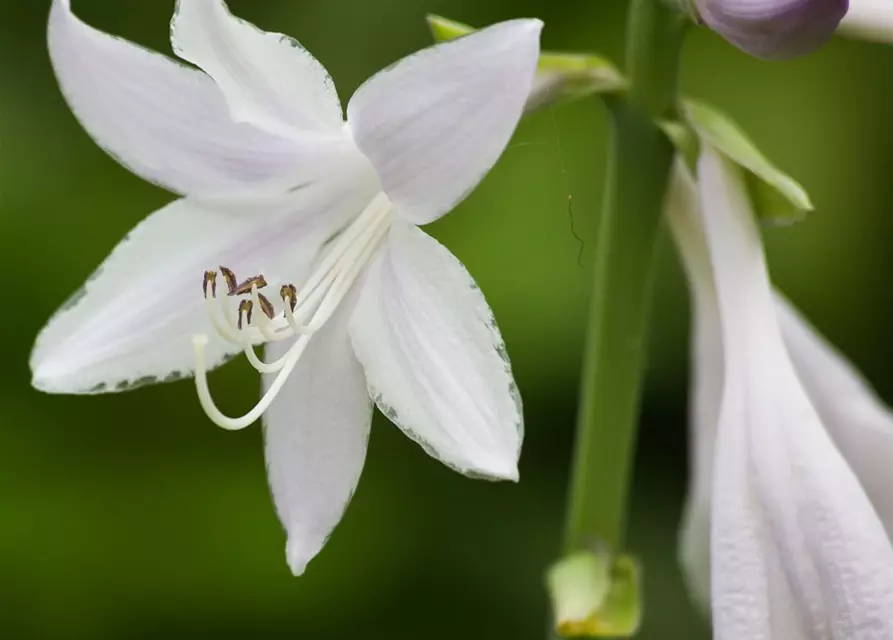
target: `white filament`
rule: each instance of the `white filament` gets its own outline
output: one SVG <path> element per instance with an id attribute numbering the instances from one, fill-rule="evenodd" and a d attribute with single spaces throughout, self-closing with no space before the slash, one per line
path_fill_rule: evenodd
<path id="1" fill-rule="evenodd" d="M 380 193 L 361 214 L 337 237 L 328 253 L 301 288 L 299 301 L 293 312 L 287 300 L 282 314 L 271 320 L 262 310 L 256 284 L 251 291 L 255 322 L 241 330 L 222 296 L 220 305 L 215 304 L 212 296 L 207 298 L 207 309 L 215 330 L 226 340 L 242 347 L 247 358 L 254 368 L 263 374 L 278 374 L 256 406 L 240 418 L 232 418 L 222 413 L 214 402 L 208 386 L 205 352 L 209 337 L 202 335 L 194 336 L 193 344 L 196 363 L 195 382 L 201 406 L 214 423 L 227 430 L 241 430 L 261 417 L 281 390 L 307 346 L 313 334 L 320 329 L 336 310 L 382 242 L 389 229 L 390 202 Z M 270 363 L 263 362 L 253 350 L 257 343 L 282 341 L 294 337 L 298 338 L 284 355 Z"/>

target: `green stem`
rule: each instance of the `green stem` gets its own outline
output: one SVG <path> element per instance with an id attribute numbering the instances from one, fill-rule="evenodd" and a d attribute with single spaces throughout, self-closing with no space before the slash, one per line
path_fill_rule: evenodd
<path id="1" fill-rule="evenodd" d="M 589 330 L 585 353 L 566 537 L 567 551 L 602 545 L 615 552 L 622 549 L 625 530 L 630 472 L 636 437 L 648 317 L 655 260 L 655 249 L 661 226 L 662 202 L 673 155 L 673 147 L 653 122 L 669 113 L 675 103 L 677 70 L 684 20 L 655 0 L 632 0 L 628 25 L 628 70 L 631 88 L 625 98 L 610 101 L 613 127 L 612 143 L 604 207 L 597 242 Z"/>

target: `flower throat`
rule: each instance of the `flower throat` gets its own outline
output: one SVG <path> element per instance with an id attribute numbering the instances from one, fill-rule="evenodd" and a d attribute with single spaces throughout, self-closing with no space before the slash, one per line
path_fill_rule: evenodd
<path id="1" fill-rule="evenodd" d="M 195 378 L 197 392 L 202 408 L 213 422 L 224 429 L 237 430 L 247 427 L 263 415 L 283 387 L 313 336 L 331 317 L 376 252 L 389 229 L 391 204 L 384 194 L 378 194 L 357 218 L 332 241 L 330 249 L 300 289 L 292 284 L 282 284 L 279 294 L 282 310 L 278 312 L 273 302 L 259 290 L 269 286 L 264 275 L 257 275 L 240 282 L 233 271 L 223 266 L 218 267 L 225 285 L 225 294 L 218 295 L 218 271 L 206 271 L 203 278 L 203 292 L 207 312 L 218 335 L 227 342 L 241 347 L 248 360 L 257 371 L 263 374 L 277 374 L 264 395 L 251 411 L 238 418 L 227 417 L 216 406 L 208 387 L 205 353 L 209 338 L 203 334 L 194 335 L 193 342 L 196 366 Z M 255 352 L 256 345 L 294 339 L 294 343 L 277 361 L 265 362 Z"/>

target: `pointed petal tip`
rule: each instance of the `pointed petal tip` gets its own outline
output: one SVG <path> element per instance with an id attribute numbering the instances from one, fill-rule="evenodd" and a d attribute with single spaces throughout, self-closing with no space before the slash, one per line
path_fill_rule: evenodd
<path id="1" fill-rule="evenodd" d="M 29 364 L 32 376 L 31 383 L 32 387 L 41 392 L 50 394 L 71 393 L 75 393 L 75 390 L 70 388 L 64 382 L 65 376 L 62 363 L 54 359 L 48 359 L 45 354 L 41 354 L 40 358 L 33 353 Z"/>
<path id="2" fill-rule="evenodd" d="M 32 371 L 31 386 L 36 390 L 45 393 L 50 394 L 65 393 L 58 385 L 54 384 L 51 378 L 40 371 Z"/>
<path id="3" fill-rule="evenodd" d="M 51 348 L 42 344 L 44 336 L 42 332 L 37 339 L 29 360 L 29 366 L 31 373 L 31 384 L 33 388 L 43 393 L 52 394 L 89 395 L 108 390 L 107 384 L 102 384 L 98 381 L 92 380 L 88 372 L 88 366 L 83 359 L 82 354 L 76 354 L 64 348 Z"/>
<path id="4" fill-rule="evenodd" d="M 516 25 L 521 29 L 533 35 L 533 34 L 538 35 L 542 30 L 544 26 L 544 22 L 537 18 L 523 18 L 510 21 L 508 22 Z"/>
<path id="5" fill-rule="evenodd" d="M 499 459 L 495 458 L 490 460 L 476 462 L 473 467 L 466 471 L 467 476 L 480 478 L 495 481 L 519 482 L 520 476 L 516 458 L 507 459 Z"/>
<path id="6" fill-rule="evenodd" d="M 308 553 L 308 549 L 290 536 L 286 546 L 286 560 L 290 570 L 294 577 L 299 577 L 303 575 L 309 563 L 315 556 L 317 552 Z"/>
<path id="7" fill-rule="evenodd" d="M 497 29 L 502 29 L 503 33 L 508 32 L 514 32 L 514 39 L 517 41 L 523 40 L 538 41 L 545 23 L 538 18 L 518 18 L 495 24 L 488 28 Z M 472 34 L 480 32 L 472 32 Z"/>

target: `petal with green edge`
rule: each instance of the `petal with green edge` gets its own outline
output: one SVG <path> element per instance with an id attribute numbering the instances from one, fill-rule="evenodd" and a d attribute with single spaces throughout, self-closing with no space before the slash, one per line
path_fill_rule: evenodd
<path id="1" fill-rule="evenodd" d="M 217 338 L 207 313 L 201 285 L 203 272 L 222 264 L 240 275 L 264 274 L 271 283 L 300 282 L 323 242 L 372 198 L 362 190 L 351 192 L 331 184 L 319 184 L 278 200 L 243 201 L 211 204 L 190 199 L 179 200 L 150 215 L 122 240 L 78 294 L 52 317 L 39 335 L 30 359 L 34 386 L 49 393 L 95 393 L 126 390 L 142 384 L 191 376 L 194 370 L 191 337 L 199 332 L 211 336 L 206 356 L 210 367 L 221 364 L 227 356 L 241 349 Z"/>
<path id="2" fill-rule="evenodd" d="M 294 370 L 264 416 L 264 441 L 269 483 L 277 512 L 288 537 L 286 552 L 287 562 L 294 575 L 303 574 L 307 564 L 321 549 L 340 520 L 354 492 L 364 465 L 372 415 L 372 404 L 367 392 L 363 371 L 353 352 L 348 337 L 347 328 L 356 298 L 355 292 L 348 295 L 323 328 L 315 334 Z M 284 355 L 293 343 L 287 341 L 268 344 L 265 350 L 267 361 L 273 361 Z M 264 375 L 264 389 L 268 389 L 276 375 Z"/>
<path id="3" fill-rule="evenodd" d="M 350 325 L 350 335 L 354 350 L 366 373 L 369 390 L 382 412 L 436 459 L 466 475 L 493 479 L 516 480 L 524 427 L 521 403 L 503 340 L 483 294 L 460 262 L 445 247 L 416 227 L 398 219 L 393 222 L 389 238 L 369 272 Z"/>

